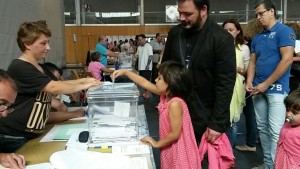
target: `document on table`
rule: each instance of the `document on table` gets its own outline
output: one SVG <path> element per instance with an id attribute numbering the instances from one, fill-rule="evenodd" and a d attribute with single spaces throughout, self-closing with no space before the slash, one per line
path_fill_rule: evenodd
<path id="1" fill-rule="evenodd" d="M 38 164 L 30 165 L 25 166 L 25 169 L 56 169 L 49 163 L 42 163 Z M 4 167 L 3 167 L 0 163 L 0 169 L 9 169 Z"/>
<path id="2" fill-rule="evenodd" d="M 56 169 L 49 163 L 41 163 L 39 164 L 29 165 L 24 168 L 26 169 Z"/>
<path id="3" fill-rule="evenodd" d="M 83 131 L 74 131 L 71 135 L 69 139 L 66 144 L 66 150 L 75 149 L 85 151 L 87 151 L 88 147 L 88 143 L 86 142 L 87 143 L 83 143 L 79 142 L 79 134 Z"/>
<path id="4" fill-rule="evenodd" d="M 87 127 L 87 123 L 79 123 L 75 124 L 71 124 L 59 125 L 55 125 L 40 141 L 40 142 L 44 142 L 61 141 L 66 141 L 69 139 L 73 132 L 75 132 L 87 130 L 88 126 Z"/>
<path id="5" fill-rule="evenodd" d="M 130 158 L 130 163 L 131 161 L 130 168 L 131 169 L 148 169 L 147 161 L 146 157 L 132 157 L 134 158 Z"/>
<path id="6" fill-rule="evenodd" d="M 144 154 L 148 154 L 150 153 L 150 149 L 149 145 L 144 144 L 141 144 L 137 145 L 120 145 L 112 146 L 112 153 L 114 154 L 131 155 Z"/>
<path id="7" fill-rule="evenodd" d="M 78 168 L 82 169 L 86 168 L 90 168 L 101 169 L 99 168 L 108 169 L 130 169 L 130 166 L 131 162 L 129 157 L 128 156 L 109 154 L 111 153 L 104 153 L 88 151 L 82 151 L 73 149 L 71 150 L 67 150 L 56 152 L 55 153 L 51 155 L 50 160 L 51 164 L 56 168 L 61 169 L 59 168 L 73 169 Z"/>
<path id="8" fill-rule="evenodd" d="M 60 125 L 56 125 L 54 126 L 59 128 L 58 129 L 55 133 L 53 139 L 53 140 L 62 141 L 67 141 L 70 137 L 74 131 L 82 130 L 81 131 L 87 130 L 88 126 L 87 123 L 80 123 L 78 124 L 68 124 Z"/>

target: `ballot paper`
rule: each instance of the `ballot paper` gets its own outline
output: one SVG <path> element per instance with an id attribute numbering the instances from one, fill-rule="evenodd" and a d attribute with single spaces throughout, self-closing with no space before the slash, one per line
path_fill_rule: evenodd
<path id="1" fill-rule="evenodd" d="M 50 164 L 52 163 L 41 163 L 39 164 L 29 165 L 24 168 L 26 169 L 56 169 Z"/>
<path id="2" fill-rule="evenodd" d="M 112 146 L 112 153 L 114 154 L 131 155 L 144 154 L 148 154 L 150 153 L 150 149 L 149 145 L 145 144 L 139 144 L 135 145 L 120 145 Z"/>
<path id="3" fill-rule="evenodd" d="M 131 158 L 128 156 L 113 154 L 88 151 L 72 150 L 63 150 L 65 151 L 60 151 L 55 153 L 51 155 L 50 160 L 51 165 L 55 168 L 60 169 L 122 169 L 147 169 L 147 161 L 145 157 L 137 157 Z"/>
<path id="4" fill-rule="evenodd" d="M 114 103 L 114 115 L 116 116 L 125 117 L 129 117 L 130 109 L 130 103 L 126 102 L 116 101 Z"/>
<path id="5" fill-rule="evenodd" d="M 93 117 L 92 127 L 90 131 L 91 137 L 91 142 L 94 143 L 113 142 L 111 143 L 118 142 L 133 141 L 137 139 L 138 134 L 136 124 L 137 126 L 136 118 L 132 117 L 124 117 L 109 115 L 100 115 L 98 114 Z"/>

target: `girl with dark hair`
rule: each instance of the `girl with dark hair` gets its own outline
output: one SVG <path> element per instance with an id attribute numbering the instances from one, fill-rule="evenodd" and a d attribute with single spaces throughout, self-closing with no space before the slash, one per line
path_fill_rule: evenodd
<path id="1" fill-rule="evenodd" d="M 89 63 L 88 70 L 90 72 L 94 74 L 92 75 L 94 75 L 96 79 L 101 80 L 102 78 L 102 72 L 112 73 L 115 70 L 111 70 L 107 68 L 102 64 L 99 61 L 101 56 L 99 51 L 98 53 L 97 51 L 91 54 L 91 62 Z"/>
<path id="2" fill-rule="evenodd" d="M 189 93 L 191 88 L 191 82 L 188 70 L 182 65 L 178 63 L 170 61 L 163 62 L 158 70 L 158 76 L 155 80 L 156 84 L 151 83 L 150 81 L 130 71 L 124 69 L 116 70 L 112 75 L 112 79 L 124 75 L 128 76 L 133 82 L 155 94 L 160 95 L 160 102 L 158 106 L 159 114 L 159 126 L 160 140 L 156 141 L 152 137 L 148 136 L 141 139 L 142 142 L 151 144 L 155 148 L 160 148 L 161 152 L 160 156 L 161 162 L 161 169 L 176 168 L 186 169 L 187 168 L 200 169 L 200 157 L 195 138 L 194 132 L 186 102 Z"/>

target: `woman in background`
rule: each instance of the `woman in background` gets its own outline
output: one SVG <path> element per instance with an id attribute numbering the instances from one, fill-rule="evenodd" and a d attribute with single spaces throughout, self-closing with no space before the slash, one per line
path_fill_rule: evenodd
<path id="1" fill-rule="evenodd" d="M 236 80 L 234 88 L 230 106 L 230 119 L 231 125 L 230 130 L 228 135 L 232 147 L 234 147 L 238 128 L 238 122 L 240 119 L 240 115 L 245 105 L 245 95 L 246 93 L 244 83 L 247 70 L 249 62 L 250 56 L 250 51 L 248 46 L 244 44 L 244 40 L 243 31 L 238 21 L 234 19 L 229 19 L 223 23 L 223 28 L 227 30 L 234 38 L 235 39 L 236 59 Z"/>

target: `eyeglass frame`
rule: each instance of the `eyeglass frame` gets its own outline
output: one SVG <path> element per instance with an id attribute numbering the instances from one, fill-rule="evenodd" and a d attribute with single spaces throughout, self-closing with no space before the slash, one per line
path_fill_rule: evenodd
<path id="1" fill-rule="evenodd" d="M 255 18 L 259 17 L 258 16 L 262 17 L 265 12 L 270 11 L 270 9 L 266 9 L 266 10 L 259 12 L 255 14 Z"/>
<path id="2" fill-rule="evenodd" d="M 0 112 L 8 111 L 8 113 L 10 113 L 14 111 L 15 109 L 13 104 L 10 105 L 0 104 Z M 1 110 L 1 107 L 3 107 L 3 110 Z"/>

